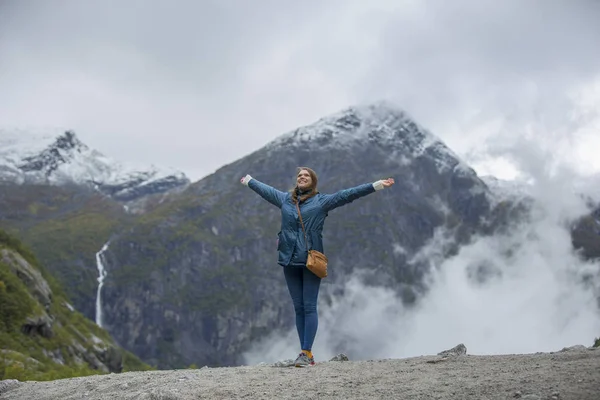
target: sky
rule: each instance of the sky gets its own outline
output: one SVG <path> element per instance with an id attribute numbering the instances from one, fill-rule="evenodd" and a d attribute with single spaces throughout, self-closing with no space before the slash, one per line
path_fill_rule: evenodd
<path id="1" fill-rule="evenodd" d="M 0 0 L 0 124 L 3 128 L 56 127 L 74 130 L 86 144 L 117 160 L 175 167 L 195 180 L 259 148 L 284 133 L 346 107 L 381 100 L 391 101 L 436 135 L 480 173 L 506 178 L 523 176 L 512 159 L 522 139 L 531 140 L 559 163 L 567 163 L 583 174 L 600 172 L 599 147 L 600 111 L 600 2 L 592 0 L 565 1 L 413 0 L 310 0 L 299 2 L 272 0 L 131 0 L 75 1 Z"/>

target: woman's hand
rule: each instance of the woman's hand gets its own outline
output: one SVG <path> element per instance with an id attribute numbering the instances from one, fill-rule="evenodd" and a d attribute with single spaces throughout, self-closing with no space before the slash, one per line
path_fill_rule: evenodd
<path id="1" fill-rule="evenodd" d="M 389 179 L 382 180 L 384 187 L 389 187 L 393 185 L 395 183 L 393 178 L 387 178 Z"/>
<path id="2" fill-rule="evenodd" d="M 242 184 L 248 186 L 248 183 L 252 178 L 249 174 L 247 175 L 246 176 L 241 178 L 240 181 Z"/>

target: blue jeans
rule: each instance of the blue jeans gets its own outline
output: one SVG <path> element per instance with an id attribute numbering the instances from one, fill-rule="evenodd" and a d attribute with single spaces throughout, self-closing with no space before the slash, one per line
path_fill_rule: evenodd
<path id="1" fill-rule="evenodd" d="M 318 327 L 317 302 L 321 279 L 305 267 L 299 267 L 289 266 L 283 268 L 286 281 L 293 304 L 296 316 L 296 327 L 300 341 L 301 349 L 311 351 Z"/>

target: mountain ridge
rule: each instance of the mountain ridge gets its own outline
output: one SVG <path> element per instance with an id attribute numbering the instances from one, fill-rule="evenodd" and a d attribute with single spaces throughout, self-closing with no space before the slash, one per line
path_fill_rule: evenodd
<path id="1" fill-rule="evenodd" d="M 64 130 L 52 129 L 32 131 L 0 129 L 0 180 L 6 183 L 59 185 L 74 184 L 88 187 L 125 204 L 132 204 L 145 198 L 184 189 L 191 182 L 185 173 L 169 168 L 160 168 L 153 165 L 146 167 L 118 162 L 83 143 L 73 130 Z"/>
<path id="2" fill-rule="evenodd" d="M 83 192 L 65 188 L 42 191 L 29 186 L 0 195 L 0 221 L 10 222 L 32 244 L 38 254 L 44 254 L 66 282 L 75 280 L 84 290 L 76 293 L 77 309 L 85 310 L 87 318 L 94 319 L 97 278 L 95 255 L 110 238 L 110 247 L 102 254 L 106 275 L 102 292 L 103 326 L 126 348 L 158 368 L 184 367 L 191 364 L 215 366 L 241 363 L 240 355 L 268 332 L 287 329 L 293 325 L 287 293 L 276 265 L 275 241 L 279 223 L 278 212 L 238 182 L 246 173 L 282 191 L 292 188 L 297 166 L 312 166 L 318 173 L 320 191 L 330 192 L 391 176 L 397 180 L 394 187 L 360 200 L 330 214 L 323 237 L 332 268 L 321 297 L 326 305 L 351 274 L 361 274 L 366 284 L 394 288 L 400 301 L 409 305 L 427 289 L 421 277 L 435 262 L 418 255 L 438 230 L 444 230 L 450 238 L 438 250 L 441 256 L 452 255 L 475 234 L 488 234 L 525 212 L 509 200 L 494 201 L 495 191 L 445 145 L 397 108 L 372 110 L 369 105 L 364 112 L 351 107 L 283 135 L 263 147 L 168 195 L 154 200 L 152 207 L 144 207 L 143 212 L 125 217 L 116 202 L 98 192 Z M 333 341 L 330 349 L 342 348 L 343 343 Z M 356 245 L 365 251 L 355 252 Z"/>
<path id="3" fill-rule="evenodd" d="M 281 284 L 280 268 L 276 264 L 275 241 L 279 223 L 277 211 L 238 182 L 247 172 L 257 179 L 281 190 L 291 188 L 296 167 L 305 165 L 317 170 L 320 191 L 331 192 L 390 176 L 397 178 L 394 187 L 355 202 L 329 214 L 323 238 L 332 268 L 321 297 L 327 302 L 335 288 L 353 273 L 363 272 L 369 284 L 393 287 L 401 300 L 410 303 L 425 289 L 420 279 L 429 264 L 413 257 L 432 236 L 436 227 L 447 226 L 457 242 L 444 251 L 452 252 L 476 230 L 481 229 L 489 209 L 486 186 L 470 168 L 454 168 L 462 163 L 433 140 L 411 142 L 411 135 L 428 136 L 415 124 L 395 124 L 396 114 L 378 124 L 359 122 L 344 126 L 362 126 L 375 134 L 360 136 L 358 145 L 336 146 L 332 140 L 328 147 L 290 144 L 265 146 L 219 169 L 139 218 L 137 222 L 113 239 L 106 253 L 107 276 L 104 289 L 106 327 L 128 348 L 159 367 L 196 363 L 212 366 L 238 364 L 243 351 L 266 332 L 287 328 L 292 322 L 285 286 Z M 397 146 L 395 156 L 386 141 L 403 138 L 412 145 Z M 353 249 L 357 244 L 370 251 L 357 253 Z M 344 130 L 346 134 L 355 135 L 352 127 Z M 332 343 L 331 348 L 337 348 L 340 343 Z M 395 251 L 400 245 L 404 251 Z"/>

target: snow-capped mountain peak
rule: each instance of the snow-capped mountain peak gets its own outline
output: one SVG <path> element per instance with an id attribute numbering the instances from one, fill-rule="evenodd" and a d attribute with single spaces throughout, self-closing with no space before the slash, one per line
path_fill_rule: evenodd
<path id="1" fill-rule="evenodd" d="M 309 149 L 350 148 L 376 142 L 385 148 L 392 158 L 409 162 L 420 156 L 428 156 L 434 159 L 437 166 L 440 170 L 456 169 L 470 175 L 474 171 L 437 137 L 422 126 L 418 124 L 402 109 L 387 101 L 379 101 L 372 103 L 352 106 L 324 117 L 309 125 L 303 126 L 282 135 L 267 145 L 266 150 L 271 151 L 283 147 L 305 148 Z"/>
<path id="2" fill-rule="evenodd" d="M 54 171 L 58 170 L 63 165 L 71 163 L 77 163 L 77 158 L 89 152 L 89 148 L 78 139 L 72 131 L 66 131 L 61 135 L 57 136 L 54 141 L 38 153 L 30 156 L 24 157 L 18 167 L 25 172 L 34 172 L 43 173 L 46 177 L 50 177 Z"/>
<path id="3" fill-rule="evenodd" d="M 83 143 L 72 130 L 46 129 L 42 130 L 0 129 L 0 181 L 19 183 L 60 185 L 70 183 L 89 186 L 120 200 L 131 200 L 147 194 L 162 192 L 189 184 L 189 179 L 182 172 L 167 168 L 159 168 L 153 165 L 145 167 L 117 162 Z"/>

